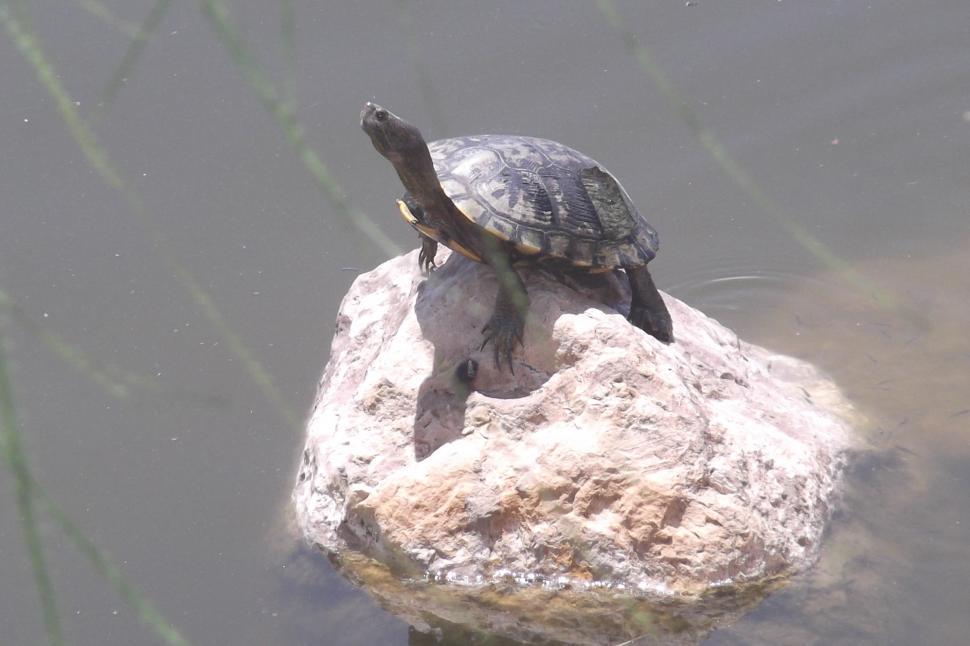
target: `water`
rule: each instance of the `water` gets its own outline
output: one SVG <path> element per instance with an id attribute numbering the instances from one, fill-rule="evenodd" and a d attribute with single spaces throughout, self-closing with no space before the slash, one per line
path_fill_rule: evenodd
<path id="1" fill-rule="evenodd" d="M 970 8 L 965 2 L 701 2 L 621 3 L 617 8 L 709 128 L 780 206 L 836 255 L 894 297 L 882 304 L 802 245 L 776 216 L 759 209 L 722 171 L 668 104 L 594 4 L 506 3 L 460 7 L 436 2 L 296 5 L 295 65 L 289 68 L 277 3 L 234 1 L 230 15 L 275 83 L 291 77 L 307 135 L 355 206 L 375 220 L 402 250 L 417 245 L 413 233 L 394 212 L 398 180 L 359 130 L 356 119 L 362 102 L 376 98 L 435 138 L 482 132 L 520 133 L 560 140 L 606 163 L 661 234 L 662 250 L 651 269 L 659 285 L 736 329 L 744 338 L 820 363 L 875 421 L 865 432 L 876 456 L 859 462 L 817 568 L 696 638 L 708 644 L 953 644 L 968 635 L 970 428 L 970 308 L 970 181 L 970 51 L 966 47 Z M 287 501 L 302 437 L 252 381 L 225 332 L 213 327 L 178 278 L 176 266 L 194 275 L 299 416 L 308 407 L 327 355 L 338 303 L 355 275 L 388 257 L 323 197 L 194 4 L 174 2 L 94 130 L 147 208 L 147 221 L 99 178 L 69 136 L 55 105 L 8 36 L 0 37 L 0 193 L 0 286 L 33 318 L 91 356 L 100 368 L 129 370 L 140 379 L 127 398 L 112 397 L 87 371 L 73 369 L 16 320 L 4 327 L 28 455 L 34 475 L 194 644 L 406 644 L 423 638 L 318 557 L 301 553 L 286 530 Z M 140 24 L 152 2 L 88 2 L 32 6 L 32 23 L 55 70 L 83 116 L 90 116 L 127 46 L 126 23 Z M 74 644 L 154 643 L 151 634 L 48 519 L 41 526 L 66 636 Z M 0 620 L 4 644 L 39 643 L 43 627 L 6 468 L 0 474 Z M 461 628 L 442 622 L 441 633 L 462 644 Z M 107 22 L 90 10 L 100 6 L 125 23 Z"/>

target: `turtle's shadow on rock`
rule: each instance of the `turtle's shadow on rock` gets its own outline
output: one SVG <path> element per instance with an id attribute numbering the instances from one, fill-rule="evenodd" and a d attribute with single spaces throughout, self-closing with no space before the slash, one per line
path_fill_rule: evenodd
<path id="1" fill-rule="evenodd" d="M 493 381 L 486 374 L 496 371 L 489 358 L 485 366 L 486 353 L 481 351 L 481 327 L 488 318 L 488 310 L 471 294 L 485 291 L 486 286 L 477 284 L 482 279 L 473 263 L 453 253 L 445 263 L 439 266 L 418 285 L 415 313 L 423 338 L 434 346 L 432 369 L 419 388 L 416 401 L 414 428 L 415 458 L 422 461 L 442 446 L 461 437 L 465 428 L 465 414 L 467 398 L 473 390 L 479 390 L 483 382 Z M 515 381 L 507 380 L 504 392 L 488 392 L 494 396 L 523 396 L 532 389 L 521 389 L 510 393 L 509 388 L 515 388 Z M 460 375 L 459 368 L 470 363 L 474 366 L 473 375 Z"/>
<path id="2" fill-rule="evenodd" d="M 552 274 L 546 269 L 525 269 L 520 272 L 528 289 L 532 304 L 526 326 L 524 347 L 517 347 L 513 355 L 514 374 L 504 365 L 498 369 L 491 346 L 482 349 L 482 327 L 489 318 L 498 289 L 497 277 L 492 269 L 453 253 L 418 286 L 415 313 L 423 338 L 434 345 L 433 370 L 421 385 L 417 395 L 414 428 L 415 458 L 423 460 L 439 448 L 465 434 L 465 413 L 468 396 L 474 391 L 483 396 L 498 399 L 513 399 L 525 397 L 539 388 L 563 366 L 552 335 L 556 317 L 565 313 L 578 314 L 592 307 L 612 312 L 618 311 L 602 303 L 626 300 L 629 307 L 629 289 L 612 274 L 591 275 L 558 272 Z M 554 308 L 546 307 L 542 282 L 550 280 L 565 284 L 581 292 L 564 304 L 559 298 Z M 470 362 L 476 369 L 470 381 L 459 369 Z"/>

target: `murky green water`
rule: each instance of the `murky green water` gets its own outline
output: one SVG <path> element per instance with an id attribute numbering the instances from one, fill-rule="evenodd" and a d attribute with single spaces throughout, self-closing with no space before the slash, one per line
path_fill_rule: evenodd
<path id="1" fill-rule="evenodd" d="M 274 84 L 294 94 L 306 135 L 356 208 L 370 216 L 403 251 L 417 242 L 393 209 L 398 180 L 357 128 L 359 105 L 375 98 L 421 126 L 430 138 L 481 132 L 510 132 L 558 139 L 607 163 L 661 234 L 662 250 L 652 269 L 658 285 L 738 330 L 742 337 L 822 364 L 873 421 L 863 432 L 873 452 L 857 462 L 818 567 L 720 622 L 670 623 L 666 638 L 717 644 L 960 644 L 970 632 L 970 486 L 970 49 L 966 47 L 970 8 L 963 0 L 928 2 L 700 2 L 616 3 L 617 9 L 709 129 L 780 207 L 773 215 L 759 208 L 713 161 L 594 4 L 394 2 L 296 4 L 292 60 L 289 54 L 284 2 L 233 2 L 229 13 Z M 9 311 L 4 327 L 22 430 L 33 474 L 192 644 L 431 644 L 320 558 L 298 553 L 287 531 L 286 507 L 302 436 L 257 384 L 225 329 L 214 327 L 185 281 L 190 272 L 280 391 L 281 404 L 299 418 L 308 406 L 327 355 L 337 305 L 354 276 L 388 257 L 322 194 L 195 4 L 172 3 L 108 106 L 97 105 L 152 2 L 80 1 L 32 6 L 30 22 L 61 83 L 144 205 L 147 219 L 96 174 L 8 30 L 0 40 L 0 286 L 28 316 L 93 358 L 95 368 L 76 370 Z M 155 644 L 154 637 L 47 517 L 40 527 L 66 638 L 73 644 Z M 7 469 L 0 470 L 0 643 L 42 643 L 43 623 Z M 861 288 L 791 233 L 788 216 L 868 282 Z M 134 375 L 126 397 L 114 397 L 95 377 L 117 382 L 120 370 Z M 437 622 L 446 643 L 470 640 L 460 625 Z M 597 621 L 578 608 L 576 621 Z"/>

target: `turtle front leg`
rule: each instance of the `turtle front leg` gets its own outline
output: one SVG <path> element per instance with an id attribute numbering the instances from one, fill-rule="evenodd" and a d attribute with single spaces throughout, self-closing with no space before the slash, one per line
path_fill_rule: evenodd
<path id="1" fill-rule="evenodd" d="M 435 259 L 438 243 L 434 240 L 422 234 L 420 235 L 421 243 L 421 249 L 419 253 L 419 266 L 424 274 L 429 274 L 436 268 Z"/>
<path id="2" fill-rule="evenodd" d="M 649 273 L 646 266 L 626 270 L 631 284 L 632 300 L 629 319 L 633 324 L 642 329 L 664 343 L 670 343 L 674 341 L 671 319 L 668 310 Z"/>
<path id="3" fill-rule="evenodd" d="M 526 316 L 528 309 L 528 298 L 525 286 L 517 272 L 508 263 L 505 267 L 497 268 L 499 287 L 492 316 L 482 330 L 485 338 L 480 348 L 481 351 L 491 342 L 493 346 L 495 365 L 501 371 L 501 360 L 504 358 L 513 374 L 512 353 L 516 344 L 522 344 Z"/>
<path id="4" fill-rule="evenodd" d="M 415 221 L 405 217 L 412 226 L 419 230 L 419 237 L 421 241 L 421 250 L 419 254 L 419 266 L 423 274 L 429 274 L 436 268 L 435 259 L 438 243 L 434 240 L 423 233 L 418 228 L 417 223 L 426 223 L 426 218 L 424 210 L 418 202 L 413 198 L 409 192 L 405 192 L 401 199 L 404 203 Z"/>

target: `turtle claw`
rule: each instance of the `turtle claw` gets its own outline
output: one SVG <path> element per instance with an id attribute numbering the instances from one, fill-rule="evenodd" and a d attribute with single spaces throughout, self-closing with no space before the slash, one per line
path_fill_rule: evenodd
<path id="1" fill-rule="evenodd" d="M 516 317 L 510 318 L 502 316 L 494 316 L 481 330 L 485 337 L 478 351 L 484 350 L 488 344 L 492 343 L 495 368 L 501 371 L 503 358 L 508 366 L 511 373 L 514 374 L 512 355 L 516 345 L 523 345 L 523 323 Z"/>
<path id="2" fill-rule="evenodd" d="M 433 272 L 438 266 L 432 261 L 428 262 L 419 262 L 420 269 L 423 274 L 427 275 Z"/>
<path id="3" fill-rule="evenodd" d="M 429 274 L 438 267 L 435 262 L 435 257 L 437 249 L 437 242 L 428 238 L 422 236 L 422 245 L 419 254 L 418 262 L 422 273 Z"/>
<path id="4" fill-rule="evenodd" d="M 437 266 L 433 259 L 426 256 L 423 248 L 419 255 L 419 266 L 423 274 L 430 274 Z"/>
<path id="5" fill-rule="evenodd" d="M 495 360 L 495 368 L 501 371 L 503 358 L 509 367 L 509 371 L 514 375 L 516 370 L 512 367 L 512 353 L 516 345 L 523 345 L 523 326 L 521 321 L 516 318 L 509 318 L 502 316 L 494 316 L 481 330 L 485 337 L 479 350 L 480 353 L 490 342 L 492 346 L 492 355 Z"/>
<path id="6" fill-rule="evenodd" d="M 505 347 L 503 352 L 503 345 L 496 340 L 493 344 L 493 354 L 494 364 L 497 370 L 501 371 L 502 367 L 502 359 L 504 358 L 506 363 L 509 367 L 510 373 L 514 375 L 514 369 L 512 359 L 512 346 Z M 485 341 L 480 349 L 483 350 L 485 346 L 491 338 Z"/>

